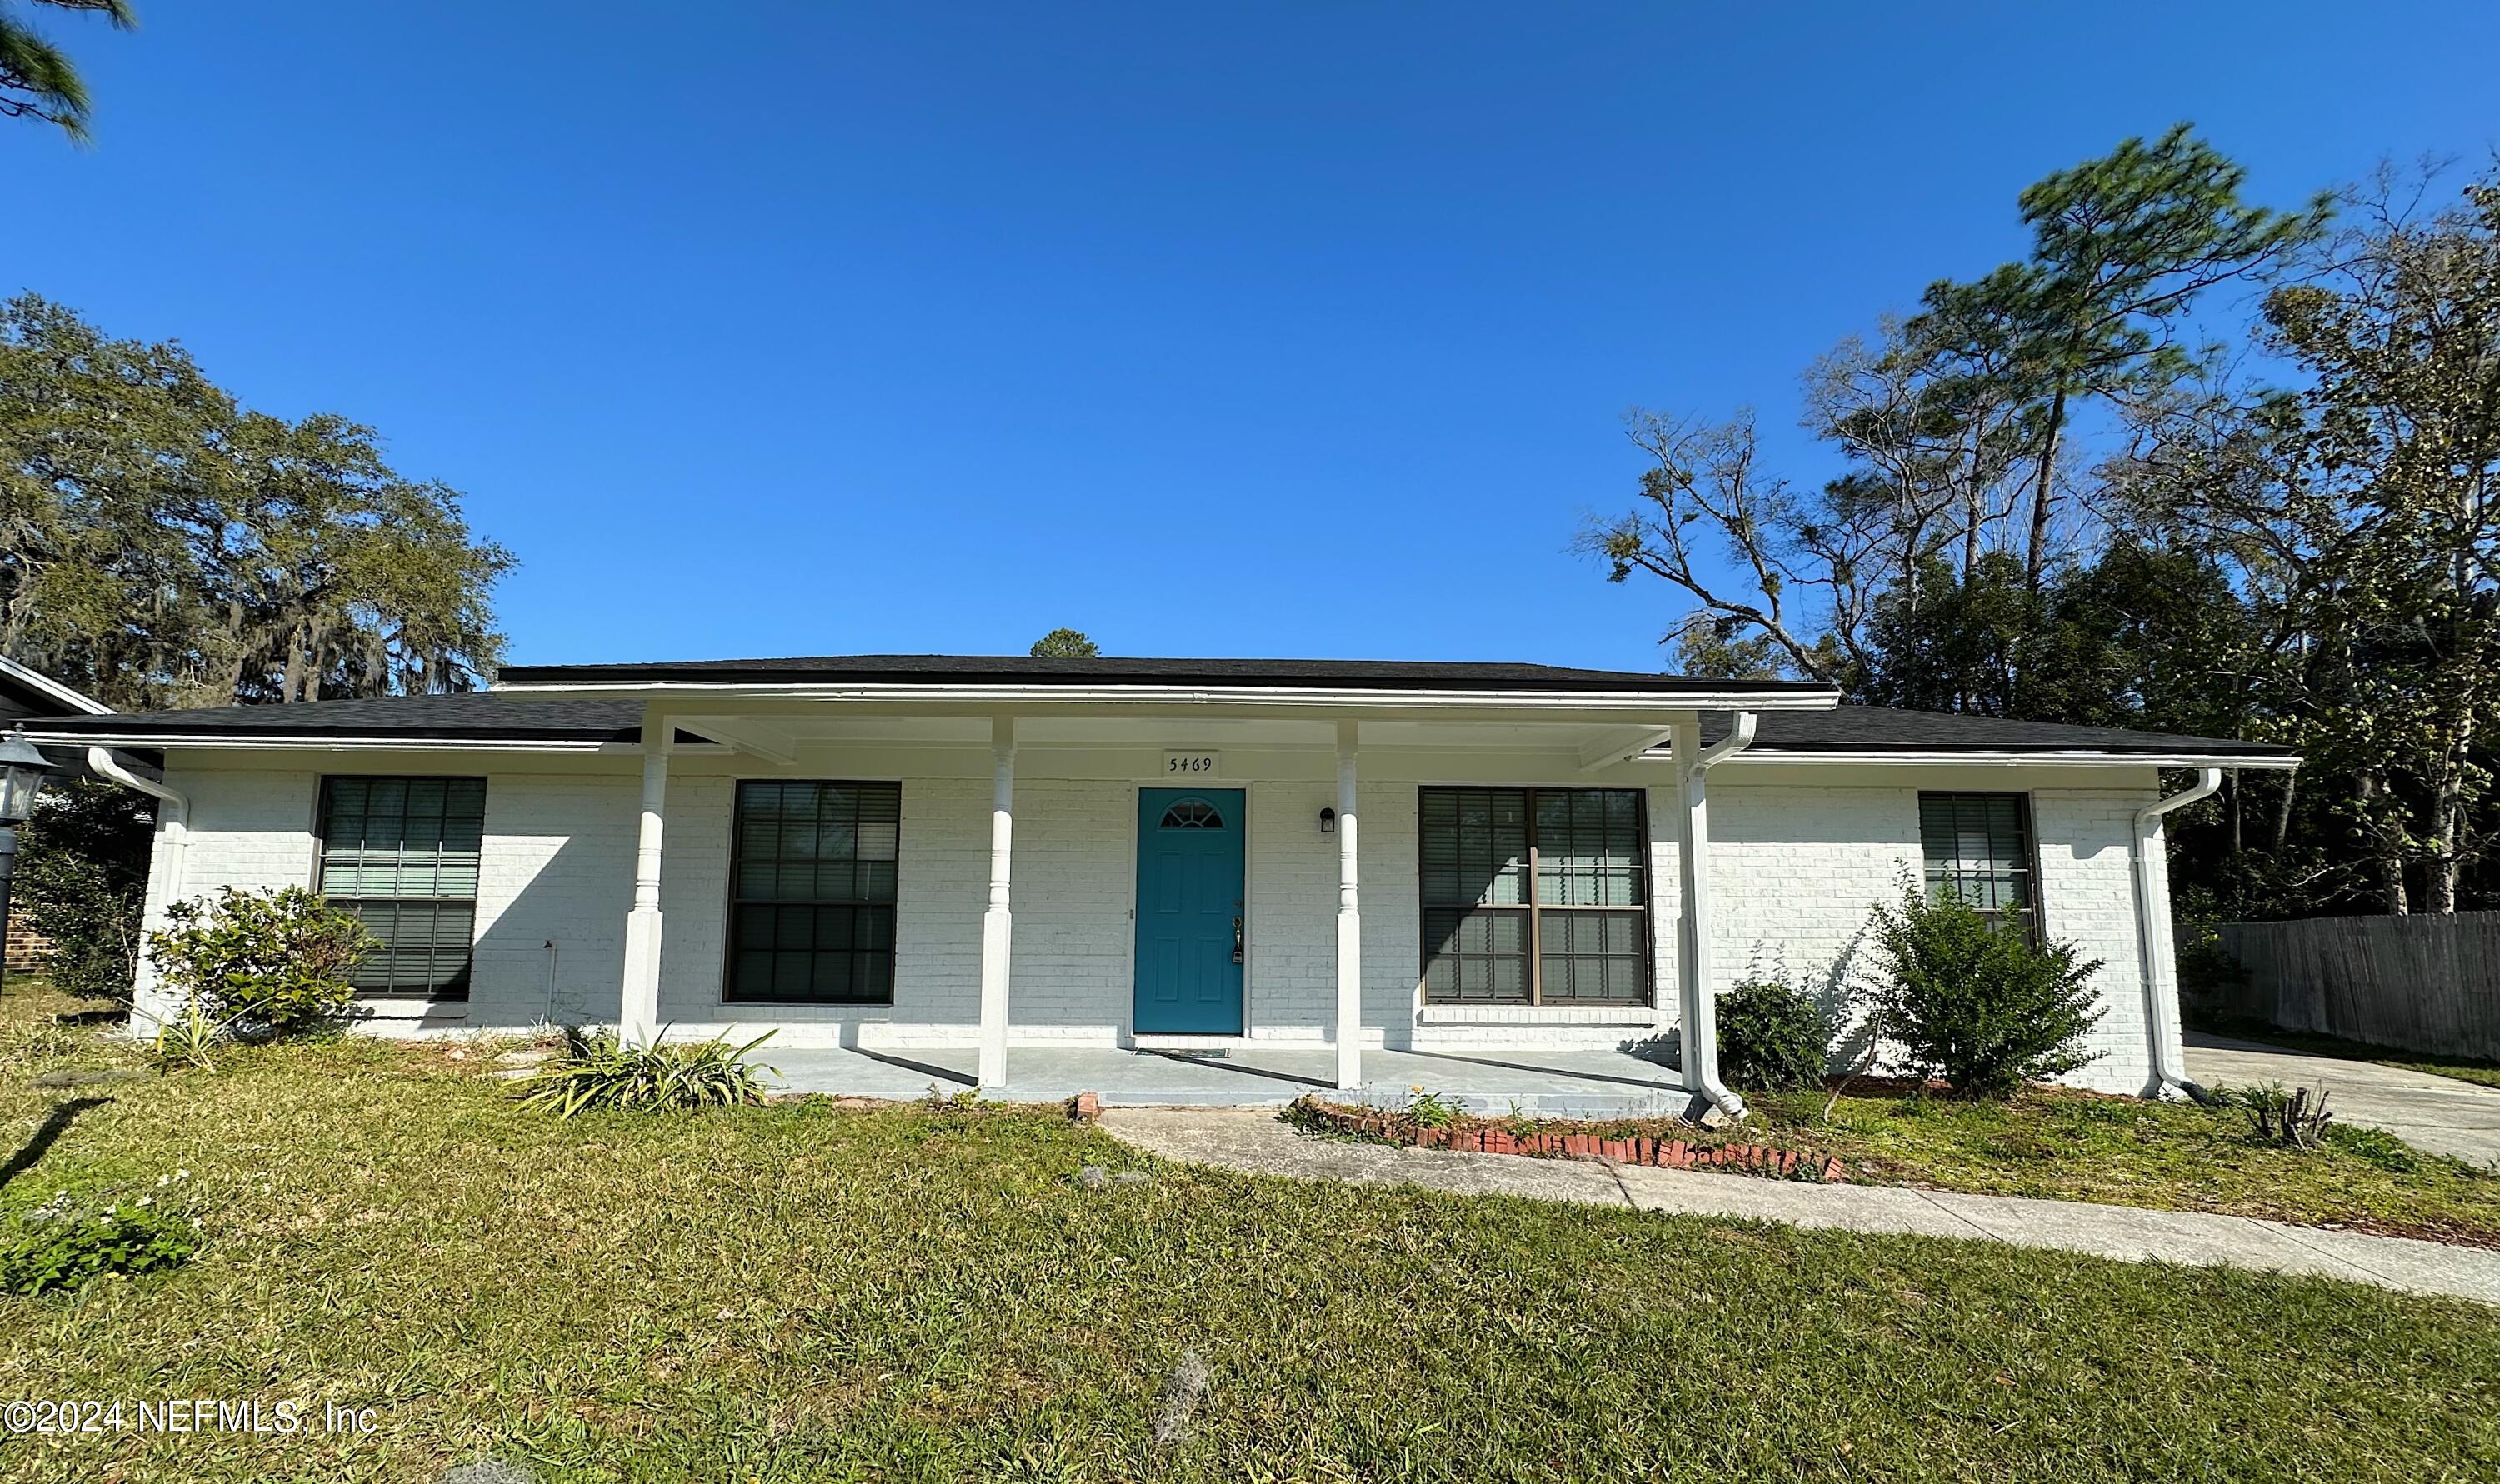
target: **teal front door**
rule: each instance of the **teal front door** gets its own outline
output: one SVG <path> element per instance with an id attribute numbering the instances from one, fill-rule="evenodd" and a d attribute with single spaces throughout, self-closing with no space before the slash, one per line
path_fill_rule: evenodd
<path id="1" fill-rule="evenodd" d="M 1145 1034 L 1238 1035 L 1243 1029 L 1245 902 L 1243 791 L 1142 788 L 1139 792 L 1134 1032 Z"/>

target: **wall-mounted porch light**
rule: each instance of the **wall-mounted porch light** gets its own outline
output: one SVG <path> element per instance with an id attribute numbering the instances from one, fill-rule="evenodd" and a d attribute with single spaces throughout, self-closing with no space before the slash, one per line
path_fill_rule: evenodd
<path id="1" fill-rule="evenodd" d="M 1335 833 L 1336 821 L 1336 812 L 1332 807 L 1325 807 L 1319 811 L 1318 824 L 1320 833 L 1324 835 L 1332 835 Z"/>

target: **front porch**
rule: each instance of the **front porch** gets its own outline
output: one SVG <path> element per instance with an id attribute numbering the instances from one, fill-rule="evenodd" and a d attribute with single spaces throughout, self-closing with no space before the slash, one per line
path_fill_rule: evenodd
<path id="1" fill-rule="evenodd" d="M 1342 1100 L 1400 1105 L 1420 1086 L 1479 1114 L 1603 1118 L 1681 1113 L 1692 1100 L 1674 1064 L 1618 1050 L 1487 1045 L 1427 1049 L 1366 1049 L 1362 1058 L 1364 1080 L 1355 1091 L 1339 1091 L 1334 1048 L 1286 1049 L 1247 1046 L 1219 1055 L 1085 1046 L 1018 1046 L 1004 1084 L 981 1089 L 983 1096 L 1004 1102 L 1054 1103 L 1090 1090 L 1106 1105 L 1279 1106 L 1315 1091 Z M 899 1100 L 927 1096 L 933 1086 L 946 1096 L 979 1086 L 977 1047 L 859 1047 L 773 1050 L 769 1041 L 757 1058 L 775 1069 L 783 1091 Z"/>
<path id="2" fill-rule="evenodd" d="M 1422 1085 L 1485 1112 L 1643 1113 L 1703 1094 L 1731 1113 L 1742 1105 L 1716 1077 L 1706 771 L 1755 741 L 1756 708 L 1828 709 L 1825 691 L 1504 667 L 1463 675 L 1256 662 L 1201 675 L 1157 662 L 1150 678 L 1084 671 L 880 678 L 898 660 L 802 679 L 713 670 L 614 676 L 585 671 L 506 681 L 502 689 L 638 698 L 641 781 L 615 1022 L 626 1040 L 782 1032 L 768 1052 L 794 1090 L 897 1098 L 970 1086 L 997 1099 L 1044 1102 L 1090 1090 L 1116 1104 L 1280 1104 L 1318 1088 L 1390 1102 Z M 1680 1069 L 1628 1054 L 1674 1031 L 1690 1049 Z M 1703 745 L 1703 711 L 1731 711 L 1726 736 Z"/>

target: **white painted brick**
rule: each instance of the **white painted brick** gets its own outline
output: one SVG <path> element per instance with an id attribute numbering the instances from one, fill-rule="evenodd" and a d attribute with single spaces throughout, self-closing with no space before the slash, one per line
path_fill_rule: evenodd
<path id="1" fill-rule="evenodd" d="M 191 799 L 189 829 L 182 854 L 181 899 L 214 897 L 223 885 L 257 891 L 311 882 L 314 858 L 313 818 L 316 808 L 317 775 L 310 770 L 252 770 L 191 768 L 169 766 L 165 781 Z M 170 832 L 159 826 L 144 917 L 144 932 L 153 933 L 167 926 L 165 908 L 176 894 L 168 890 L 167 875 L 173 857 Z M 143 971 L 137 1001 L 139 1031 L 152 1035 L 155 1019 L 175 1010 L 154 984 L 152 973 Z"/>
<path id="2" fill-rule="evenodd" d="M 474 1024 L 495 1026 L 613 1020 L 619 1004 L 625 916 L 631 905 L 631 869 L 639 813 L 639 780 L 609 776 L 490 775 L 486 797 L 470 1017 Z"/>
<path id="3" fill-rule="evenodd" d="M 1716 954 L 1722 986 L 1733 983 L 1754 961 L 1810 979 L 1837 1006 L 1849 985 L 1872 972 L 1863 937 L 1874 903 L 1897 898 L 1903 874 L 1922 869 L 1916 788 L 1800 788 L 1726 783 L 1714 777 L 1710 790 Z M 2031 795 L 2040 864 L 2044 930 L 2106 962 L 2094 979 L 2104 1013 L 2089 1044 L 2103 1056 L 2068 1080 L 2101 1090 L 2143 1092 L 2151 1078 L 2128 847 L 2133 811 L 2152 796 L 2138 791 L 2037 790 Z M 1665 878 L 1661 918 L 1671 932 L 1672 875 Z"/>
<path id="4" fill-rule="evenodd" d="M 965 1044 L 976 1030 L 980 921 L 986 900 L 990 785 L 981 775 L 904 777 L 895 1006 L 847 1009 L 722 1006 L 733 781 L 710 772 L 681 773 L 671 781 L 663 887 L 663 1018 L 685 1029 L 781 1026 L 783 1043 Z M 504 770 L 480 756 L 489 783 L 472 1026 L 613 1017 L 616 1009 L 639 798 L 638 777 L 611 759 Z M 1919 861 L 1916 784 L 1824 786 L 1741 780 L 1741 773 L 1711 782 L 1717 968 L 1724 987 L 1758 954 L 1835 985 L 1859 967 L 1867 913 Z M 1018 778 L 1011 1014 L 1014 1041 L 1112 1042 L 1130 1026 L 1136 784 L 1028 775 Z M 1316 1044 L 1333 1038 L 1336 838 L 1318 833 L 1317 813 L 1335 799 L 1324 752 L 1300 775 L 1210 785 L 1248 789 L 1248 1033 L 1265 1040 Z M 2143 788 L 2042 788 L 2033 793 L 2047 930 L 2105 960 L 2097 1044 L 2109 1053 L 2076 1079 L 2096 1087 L 2142 1091 L 2149 1070 L 2128 851 L 2132 810 L 2152 796 Z M 1366 773 L 1359 792 L 1365 1040 L 1418 1046 L 1619 1044 L 1647 1035 L 1640 1026 L 1563 1024 L 1574 1017 L 1514 1014 L 1512 1023 L 1418 1023 L 1417 784 L 1414 765 Z M 350 771 L 312 754 L 300 765 L 181 754 L 168 779 L 194 799 L 184 895 L 311 882 L 318 773 Z M 1679 813 L 1671 785 L 1648 788 L 1658 1029 L 1672 1027 Z M 161 927 L 167 847 L 160 838 L 147 914 Z M 438 754 L 410 769 L 378 764 L 357 771 L 461 771 Z M 1578 786 L 1576 765 L 1556 758 L 1538 775 Z M 817 765 L 806 776 L 877 775 Z"/>

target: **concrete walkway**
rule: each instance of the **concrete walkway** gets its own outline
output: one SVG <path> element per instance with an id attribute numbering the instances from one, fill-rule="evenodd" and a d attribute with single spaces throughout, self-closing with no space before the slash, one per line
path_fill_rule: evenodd
<path id="1" fill-rule="evenodd" d="M 1264 1110 L 1230 1108 L 1107 1108 L 1102 1122 L 1114 1137 L 1164 1158 L 1258 1173 L 1382 1185 L 1407 1185 L 1461 1194 L 1499 1194 L 1679 1214 L 1770 1220 L 1798 1226 L 2000 1241 L 2130 1261 L 2158 1260 L 2327 1276 L 2414 1293 L 2464 1298 L 2500 1305 L 2500 1250 L 2293 1226 L 2243 1217 L 1874 1186 L 1814 1184 L 1599 1163 L 1409 1149 L 1304 1137 Z"/>
<path id="2" fill-rule="evenodd" d="M 2192 1033 L 2188 1038 L 2187 1064 L 2189 1074 L 2204 1085 L 2274 1083 L 2325 1087 L 2330 1110 L 2341 1121 L 2383 1128 L 2424 1151 L 2454 1156 L 2479 1166 L 2500 1161 L 2500 1090 L 2432 1073 L 2324 1056 L 2268 1044 Z"/>

